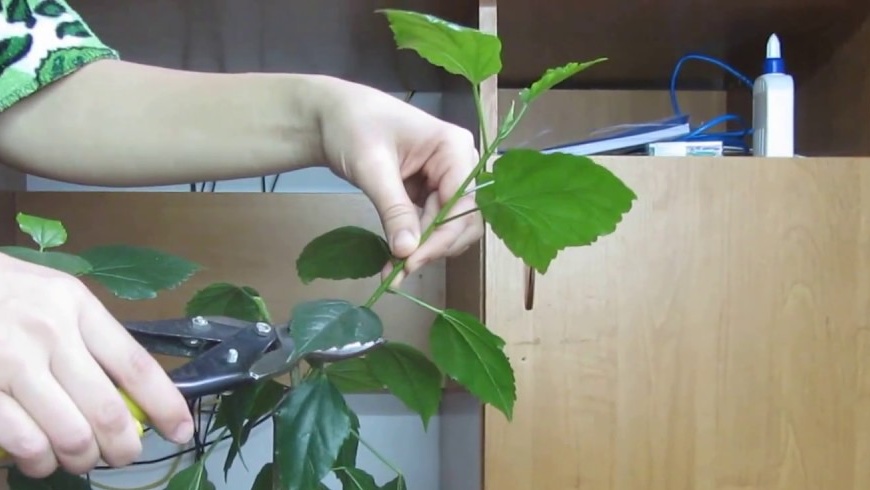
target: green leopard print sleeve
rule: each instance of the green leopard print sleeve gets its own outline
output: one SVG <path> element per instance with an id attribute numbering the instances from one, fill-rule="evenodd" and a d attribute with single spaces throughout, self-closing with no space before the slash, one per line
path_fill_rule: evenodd
<path id="1" fill-rule="evenodd" d="M 102 59 L 118 59 L 118 53 L 102 43 L 85 22 L 64 0 L 0 0 L 0 113 L 44 87 L 74 72 L 86 64 Z"/>

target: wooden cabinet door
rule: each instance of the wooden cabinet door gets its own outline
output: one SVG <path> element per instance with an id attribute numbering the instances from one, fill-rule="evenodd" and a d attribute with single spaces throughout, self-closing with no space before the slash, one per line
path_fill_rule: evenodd
<path id="1" fill-rule="evenodd" d="M 532 310 L 525 310 L 523 266 L 492 236 L 487 243 L 487 324 L 504 336 L 517 376 L 519 399 L 512 424 L 493 409 L 485 412 L 485 489 L 598 490 L 862 490 L 870 487 L 870 317 L 870 159 L 600 158 L 635 190 L 640 198 L 617 231 L 590 247 L 563 252 L 545 276 L 535 278 Z"/>

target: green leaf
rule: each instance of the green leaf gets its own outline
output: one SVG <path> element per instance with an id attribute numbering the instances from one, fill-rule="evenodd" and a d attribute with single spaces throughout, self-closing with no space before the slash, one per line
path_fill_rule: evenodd
<path id="1" fill-rule="evenodd" d="M 502 67 L 501 55 L 502 45 L 500 40 L 497 36 L 449 22 L 434 16 L 415 12 L 393 9 L 382 9 L 378 11 L 386 15 L 398 49 L 410 49 L 432 64 L 438 66 L 455 75 L 461 75 L 473 84 L 477 85 L 501 71 Z"/>
<path id="2" fill-rule="evenodd" d="M 35 243 L 39 246 L 41 251 L 63 245 L 67 241 L 68 237 L 67 231 L 64 226 L 60 221 L 51 219 L 43 218 L 25 214 L 19 212 L 16 218 L 20 229 L 31 237 Z"/>
<path id="3" fill-rule="evenodd" d="M 607 58 L 599 58 L 594 60 L 582 63 L 572 62 L 559 67 L 551 68 L 545 71 L 541 78 L 532 84 L 531 86 L 520 91 L 520 99 L 527 105 L 532 103 L 536 98 L 572 76 L 594 65 L 607 60 Z"/>
<path id="4" fill-rule="evenodd" d="M 226 316 L 237 319 L 257 322 L 261 321 L 270 322 L 269 316 L 259 292 L 251 287 L 234 285 L 229 283 L 214 283 L 196 292 L 186 305 L 186 315 L 190 317 L 199 316 Z"/>
<path id="5" fill-rule="evenodd" d="M 93 247 L 81 254 L 93 267 L 87 274 L 105 287 L 119 298 L 130 300 L 154 299 L 161 290 L 173 289 L 187 280 L 200 269 L 198 265 L 187 260 L 158 251 L 146 248 L 121 245 Z"/>
<path id="6" fill-rule="evenodd" d="M 353 467 L 342 467 L 335 470 L 336 476 L 340 474 L 343 476 L 343 490 L 380 490 L 380 488 L 372 475 L 361 469 Z"/>
<path id="7" fill-rule="evenodd" d="M 270 462 L 264 465 L 258 473 L 252 486 L 251 490 L 273 490 L 274 488 L 273 470 L 274 464 Z"/>
<path id="8" fill-rule="evenodd" d="M 208 475 L 204 460 L 200 460 L 181 470 L 170 479 L 165 490 L 216 490 L 215 485 L 208 479 Z"/>
<path id="9" fill-rule="evenodd" d="M 67 273 L 71 275 L 78 276 L 87 274 L 92 268 L 91 264 L 86 260 L 78 256 L 62 252 L 47 251 L 43 252 L 30 248 L 15 246 L 4 246 L 0 248 L 0 252 L 20 260 L 47 267 Z"/>
<path id="10" fill-rule="evenodd" d="M 394 479 L 389 482 L 380 488 L 380 490 L 407 490 L 406 483 L 403 476 L 399 475 Z"/>
<path id="11" fill-rule="evenodd" d="M 516 389 L 514 373 L 507 356 L 503 353 L 504 340 L 497 336 L 470 314 L 456 310 L 448 309 L 436 318 L 430 332 L 430 347 L 435 364 L 444 372 L 456 380 L 482 401 L 493 406 L 502 412 L 508 419 L 512 419 L 513 407 L 516 400 Z"/>
<path id="12" fill-rule="evenodd" d="M 329 474 L 341 448 L 351 429 L 351 421 L 348 408 L 342 395 L 320 371 L 314 371 L 293 389 L 276 414 L 275 423 L 274 461 L 278 468 L 282 490 L 308 490 L 316 487 L 323 478 Z"/>
<path id="13" fill-rule="evenodd" d="M 388 243 L 380 236 L 366 229 L 353 226 L 344 226 L 326 233 L 312 240 L 302 251 L 296 262 L 298 277 L 306 284 L 318 278 L 335 280 L 364 278 L 378 274 L 391 257 Z"/>
<path id="14" fill-rule="evenodd" d="M 231 437 L 231 443 L 228 449 L 224 465 L 224 475 L 225 481 L 237 455 L 247 471 L 248 468 L 240 451 L 246 443 L 251 431 L 256 423 L 262 418 L 274 410 L 286 391 L 285 386 L 273 380 L 268 379 L 252 384 L 244 385 L 228 395 L 222 396 L 211 432 L 214 432 L 225 427 L 229 430 Z"/>
<path id="15" fill-rule="evenodd" d="M 10 490 L 91 490 L 91 486 L 88 484 L 87 480 L 79 476 L 73 475 L 62 470 L 58 470 L 48 477 L 37 479 L 29 477 L 20 472 L 16 467 L 12 467 L 8 470 L 7 479 L 7 483 Z"/>
<path id="16" fill-rule="evenodd" d="M 440 405 L 442 394 L 442 375 L 438 367 L 421 352 L 410 345 L 394 342 L 390 342 L 366 355 L 366 361 L 374 375 L 398 398 L 409 408 L 420 414 L 425 429 L 427 428 L 429 420 L 436 414 Z"/>
<path id="17" fill-rule="evenodd" d="M 341 392 L 346 394 L 355 393 L 365 393 L 383 390 L 385 386 L 379 379 L 375 377 L 367 361 L 363 358 L 351 358 L 329 364 L 324 367 L 324 372 L 330 380 Z"/>
<path id="18" fill-rule="evenodd" d="M 350 432 L 343 442 L 337 457 L 333 465 L 334 468 L 351 467 L 355 467 L 357 463 L 359 443 L 358 435 L 360 426 L 358 415 L 348 408 L 347 412 L 350 419 Z M 336 478 L 346 487 L 352 483 L 346 474 L 338 471 L 334 471 Z"/>
<path id="19" fill-rule="evenodd" d="M 323 299 L 300 303 L 293 309 L 290 333 L 295 345 L 294 357 L 298 359 L 314 351 L 336 348 L 355 343 L 365 343 L 379 340 L 383 334 L 383 325 L 376 313 L 370 309 L 362 306 L 356 306 L 344 300 L 330 299 Z"/>
<path id="20" fill-rule="evenodd" d="M 624 213 L 629 211 L 636 196 L 623 182 L 607 169 L 587 157 L 560 153 L 545 154 L 528 148 L 506 151 L 493 165 L 493 183 L 476 191 L 476 201 L 484 218 L 512 253 L 543 274 L 560 251 L 567 247 L 588 245 L 615 230 Z"/>
<path id="21" fill-rule="evenodd" d="M 229 422 L 236 417 L 241 417 L 242 421 L 247 420 L 248 424 L 252 425 L 261 418 L 276 410 L 277 405 L 289 388 L 272 379 L 265 379 L 254 384 L 239 388 L 227 395 L 221 396 L 221 402 L 210 431 L 214 432 L 235 422 Z M 226 406 L 241 406 L 241 408 L 231 408 L 227 411 Z"/>

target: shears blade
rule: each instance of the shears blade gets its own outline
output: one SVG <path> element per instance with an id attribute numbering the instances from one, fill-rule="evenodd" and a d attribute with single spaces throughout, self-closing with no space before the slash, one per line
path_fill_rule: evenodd
<path id="1" fill-rule="evenodd" d="M 301 359 L 297 359 L 293 356 L 296 352 L 296 345 L 290 335 L 288 325 L 276 328 L 276 341 L 279 347 L 264 354 L 251 366 L 250 373 L 251 379 L 256 380 L 284 375 L 292 371 Z M 362 356 L 386 343 L 385 339 L 379 338 L 373 341 L 363 342 L 355 342 L 339 347 L 311 352 L 302 357 L 305 359 L 323 362 L 336 362 L 347 359 Z"/>

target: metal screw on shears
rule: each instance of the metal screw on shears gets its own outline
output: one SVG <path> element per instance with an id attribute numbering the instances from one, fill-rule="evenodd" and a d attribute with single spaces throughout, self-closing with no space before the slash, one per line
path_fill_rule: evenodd
<path id="1" fill-rule="evenodd" d="M 227 355 L 227 362 L 230 364 L 235 364 L 238 360 L 239 354 L 237 349 L 233 348 L 232 348 L 228 350 Z"/>
<path id="2" fill-rule="evenodd" d="M 204 317 L 200 316 L 195 316 L 191 321 L 193 326 L 195 330 L 201 330 L 209 326 L 209 322 Z"/>
<path id="3" fill-rule="evenodd" d="M 262 322 L 257 322 L 256 327 L 257 331 L 260 336 L 265 336 L 271 333 L 271 326 L 266 323 Z"/>

